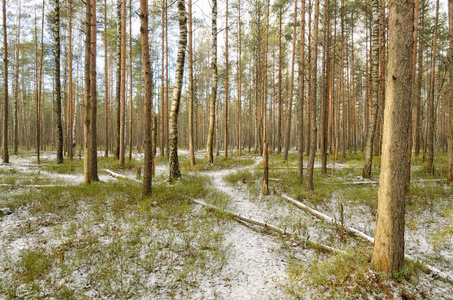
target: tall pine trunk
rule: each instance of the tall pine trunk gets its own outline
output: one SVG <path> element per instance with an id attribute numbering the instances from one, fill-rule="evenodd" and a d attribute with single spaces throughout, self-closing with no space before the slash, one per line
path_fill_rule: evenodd
<path id="1" fill-rule="evenodd" d="M 18 24 L 16 44 L 16 54 L 15 79 L 14 102 L 14 154 L 17 155 L 18 151 L 19 138 L 18 133 L 19 128 L 18 123 L 18 112 L 19 90 L 19 79 L 20 57 L 20 41 L 21 19 L 21 0 L 19 0 L 18 17 Z"/>
<path id="2" fill-rule="evenodd" d="M 90 68 L 91 60 L 91 20 L 91 0 L 86 0 L 86 29 L 85 52 L 85 66 L 84 75 L 85 97 L 85 110 L 84 133 L 84 182 L 87 184 L 91 183 L 92 179 L 92 173 L 91 171 L 92 167 L 91 152 L 92 146 L 91 142 L 92 142 L 91 110 L 91 66 Z"/>
<path id="3" fill-rule="evenodd" d="M 374 265 L 391 277 L 403 266 L 404 258 L 404 239 L 407 160 L 408 133 L 410 109 L 412 70 L 414 0 L 405 1 L 390 0 L 389 25 L 388 72 L 386 87 L 386 104 L 384 114 L 384 128 L 378 198 L 378 208 L 376 222 L 375 240 L 372 259 Z"/>
<path id="4" fill-rule="evenodd" d="M 305 91 L 304 87 L 305 57 L 305 0 L 301 0 L 301 20 L 300 24 L 301 28 L 300 35 L 300 43 L 299 72 L 298 76 L 299 82 L 299 95 L 298 128 L 298 175 L 302 182 L 303 178 L 303 166 L 304 144 L 304 128 L 303 124 L 304 120 L 303 116 L 304 110 L 304 95 Z"/>
<path id="5" fill-rule="evenodd" d="M 3 149 L 2 154 L 3 163 L 9 163 L 8 142 L 8 53 L 7 51 L 8 47 L 7 42 L 6 7 L 6 0 L 3 0 L 3 64 L 4 90 L 3 113 L 3 126 L 2 141 L 2 145 Z"/>
<path id="6" fill-rule="evenodd" d="M 439 17 L 439 0 L 437 0 L 436 5 L 436 13 L 435 22 L 433 43 L 432 60 L 432 68 L 431 73 L 429 93 L 427 107 L 428 107 L 427 128 L 427 150 L 428 154 L 427 169 L 426 171 L 431 174 L 434 174 L 434 151 L 435 119 L 435 107 L 434 103 L 435 91 L 435 82 L 437 46 L 438 21 Z"/>
<path id="7" fill-rule="evenodd" d="M 91 149 L 90 153 L 91 159 L 90 157 L 91 167 L 90 169 L 91 173 L 91 180 L 99 181 L 97 163 L 97 87 L 96 80 L 97 76 L 96 63 L 96 49 L 97 33 L 96 6 L 96 0 L 91 0 L 91 17 L 90 28 L 91 32 L 90 63 L 90 86 L 91 118 L 91 141 L 90 145 Z"/>
<path id="8" fill-rule="evenodd" d="M 122 12 L 121 25 L 122 29 L 121 34 L 121 91 L 120 95 L 121 97 L 121 101 L 120 130 L 120 145 L 119 162 L 120 166 L 124 166 L 125 162 L 125 144 L 126 122 L 126 61 L 126 0 L 122 0 Z"/>
<path id="9" fill-rule="evenodd" d="M 105 152 L 104 156 L 108 158 L 109 152 L 109 129 L 110 117 L 109 88 L 109 84 L 108 59 L 108 55 L 107 32 L 107 0 L 105 0 L 104 3 L 104 48 L 105 62 L 104 69 L 105 77 L 104 81 L 105 89 L 105 141 Z"/>
<path id="10" fill-rule="evenodd" d="M 151 194 L 152 188 L 153 150 L 152 139 L 152 127 L 151 123 L 152 115 L 152 73 L 150 63 L 150 58 L 148 36 L 149 27 L 148 26 L 148 16 L 149 12 L 148 7 L 148 0 L 140 0 L 140 21 L 141 25 L 140 28 L 142 49 L 143 65 L 145 76 L 145 102 L 144 117 L 145 123 L 144 146 L 144 165 L 143 188 L 143 194 L 147 195 Z"/>
<path id="11" fill-rule="evenodd" d="M 447 181 L 449 184 L 453 183 L 453 64 L 449 64 L 449 77 L 450 81 L 449 92 L 449 108 L 448 141 L 448 148 L 447 152 L 448 160 L 448 166 Z M 449 56 L 450 62 L 453 62 L 453 0 L 448 0 L 449 15 L 448 13 L 449 21 Z"/>
<path id="12" fill-rule="evenodd" d="M 121 45 L 122 43 L 122 0 L 117 0 L 117 30 L 116 34 L 117 42 L 116 49 L 117 55 L 117 59 L 116 66 L 117 64 L 116 73 L 116 107 L 116 131 L 115 159 L 119 159 L 120 155 L 120 143 L 121 121 L 121 93 L 122 63 L 121 65 L 122 57 Z"/>
<path id="13" fill-rule="evenodd" d="M 192 19 L 192 0 L 188 0 L 188 50 L 189 72 L 189 117 L 188 115 L 189 121 L 189 158 L 190 162 L 191 170 L 194 170 L 195 163 L 194 140 L 194 93 L 193 58 L 193 41 L 192 36 L 193 38 Z"/>
<path id="14" fill-rule="evenodd" d="M 314 190 L 313 182 L 313 178 L 314 164 L 317 145 L 317 130 L 316 119 L 317 85 L 317 62 L 318 40 L 319 7 L 319 0 L 315 0 L 315 8 L 313 28 L 313 46 L 312 52 L 313 54 L 311 67 L 310 90 L 310 108 L 311 112 L 310 121 L 311 132 L 309 153 L 307 169 L 306 184 L 307 190 Z"/>
<path id="15" fill-rule="evenodd" d="M 285 147 L 284 156 L 284 160 L 287 161 L 288 159 L 288 155 L 290 146 L 291 128 L 291 120 L 292 106 L 294 86 L 294 75 L 295 61 L 296 49 L 296 45 L 297 11 L 297 0 L 295 0 L 294 5 L 295 8 L 294 13 L 293 34 L 292 51 L 291 76 L 291 83 L 289 97 L 288 102 L 287 121 Z"/>
<path id="16" fill-rule="evenodd" d="M 55 72 L 54 76 L 55 84 L 55 117 L 56 134 L 57 150 L 57 163 L 63 163 L 63 132 L 61 116 L 62 112 L 61 95 L 60 68 L 60 62 L 61 58 L 60 52 L 61 48 L 60 43 L 60 0 L 54 0 L 53 25 L 54 42 L 53 47 L 54 52 Z"/>
<path id="17" fill-rule="evenodd" d="M 211 85 L 211 93 L 209 101 L 209 106 L 210 110 L 209 115 L 209 123 L 207 139 L 207 148 L 206 159 L 208 163 L 213 163 L 214 159 L 213 152 L 214 137 L 215 125 L 216 102 L 217 84 L 218 77 L 217 70 L 217 0 L 212 0 L 212 17 L 211 40 L 212 43 L 211 46 L 212 55 L 211 60 L 211 74 L 212 78 Z"/>

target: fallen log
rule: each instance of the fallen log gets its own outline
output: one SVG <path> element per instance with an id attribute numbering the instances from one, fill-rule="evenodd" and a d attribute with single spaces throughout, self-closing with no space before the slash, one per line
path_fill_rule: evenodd
<path id="1" fill-rule="evenodd" d="M 103 169 L 107 172 L 108 172 L 111 177 L 118 179 L 124 179 L 134 181 L 138 183 L 142 183 L 141 181 L 133 178 L 130 178 L 126 176 L 116 173 L 108 169 Z"/>
<path id="2" fill-rule="evenodd" d="M 313 209 L 302 203 L 282 193 L 282 197 L 292 204 L 301 209 L 311 214 L 319 219 L 323 220 L 331 224 L 336 225 L 337 225 L 336 221 L 332 218 L 318 211 Z M 343 229 L 350 233 L 354 235 L 362 238 L 367 241 L 371 243 L 374 243 L 374 238 L 371 237 L 362 232 L 359 231 L 353 228 L 347 226 L 343 226 Z"/>
<path id="3" fill-rule="evenodd" d="M 445 282 L 447 282 L 453 285 L 453 279 L 445 273 L 438 269 L 432 266 L 425 264 L 421 263 L 419 259 L 410 255 L 405 254 L 405 260 L 414 263 L 418 263 L 419 267 L 424 273 L 432 275 L 437 278 Z M 311 208 L 304 204 L 282 193 L 282 197 L 292 204 L 306 212 L 311 214 L 319 219 L 323 220 L 331 224 L 336 225 L 335 220 L 329 216 Z M 361 238 L 370 243 L 370 244 L 374 244 L 374 238 L 356 229 L 346 226 L 342 228 L 351 234 Z"/>
<path id="4" fill-rule="evenodd" d="M 238 220 L 263 227 L 275 232 L 281 235 L 288 235 L 293 237 L 297 237 L 296 234 L 286 230 L 281 229 L 266 222 L 245 217 L 235 213 L 223 210 L 219 208 L 198 200 L 193 201 L 198 204 L 206 207 L 209 209 L 227 214 Z M 347 254 L 345 251 L 338 249 L 325 245 L 305 239 L 304 238 L 304 242 L 310 247 L 318 250 L 322 250 L 328 252 L 332 252 L 338 254 Z"/>

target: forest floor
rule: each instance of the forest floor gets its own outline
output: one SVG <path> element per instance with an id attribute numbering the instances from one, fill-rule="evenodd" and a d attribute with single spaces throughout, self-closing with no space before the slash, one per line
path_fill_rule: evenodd
<path id="1" fill-rule="evenodd" d="M 344 232 L 344 226 L 350 226 L 373 237 L 377 204 L 379 157 L 374 158 L 373 179 L 364 181 L 360 175 L 364 157 L 360 154 L 348 154 L 338 162 L 329 161 L 327 174 L 321 174 L 317 161 L 315 173 L 315 192 L 306 191 L 297 174 L 297 154 L 290 152 L 288 161 L 284 161 L 282 154 L 270 154 L 270 196 L 261 196 L 262 159 L 250 152 L 238 157 L 235 152 L 227 159 L 217 157 L 213 165 L 205 165 L 203 151 L 197 154 L 197 166 L 190 172 L 187 151 L 180 151 L 182 178 L 172 183 L 167 182 L 168 164 L 166 158 L 158 157 L 152 197 L 143 198 L 136 174 L 144 156 L 136 153 L 121 169 L 112 157 L 98 157 L 100 182 L 83 185 L 83 162 L 77 158 L 59 165 L 55 163 L 55 153 L 45 152 L 39 166 L 33 153 L 11 156 L 9 164 L 0 165 L 0 299 L 238 299 L 453 299 L 453 286 L 441 278 L 423 273 L 419 268 L 421 263 L 430 265 L 442 271 L 444 275 L 453 278 L 453 191 L 442 183 L 445 176 L 445 157 L 436 157 L 436 175 L 426 175 L 421 157 L 414 157 L 411 183 L 406 204 L 406 221 L 405 252 L 418 259 L 418 263 L 408 263 L 391 279 L 373 269 L 370 263 L 372 245 Z M 286 201 L 283 195 L 293 198 L 333 218 L 336 224 L 330 224 L 315 218 Z M 268 229 L 237 220 L 229 212 L 263 222 L 295 234 L 276 235 Z M 307 240 L 344 250 L 347 254 L 334 254 L 311 248 Z M 197 203 L 205 203 L 219 209 L 213 210 Z M 125 176 L 113 178 L 111 172 Z"/>

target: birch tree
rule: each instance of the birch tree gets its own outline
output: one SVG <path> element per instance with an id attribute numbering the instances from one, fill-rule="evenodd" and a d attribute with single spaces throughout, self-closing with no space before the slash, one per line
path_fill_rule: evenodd
<path id="1" fill-rule="evenodd" d="M 177 120 L 179 111 L 181 95 L 184 70 L 185 53 L 187 45 L 187 18 L 184 0 L 178 0 L 178 16 L 180 33 L 179 31 L 179 42 L 176 66 L 175 82 L 175 86 L 173 90 L 170 115 L 169 118 L 169 165 L 170 179 L 179 178 L 181 175 L 179 167 L 178 154 L 177 152 L 178 148 L 178 141 Z"/>

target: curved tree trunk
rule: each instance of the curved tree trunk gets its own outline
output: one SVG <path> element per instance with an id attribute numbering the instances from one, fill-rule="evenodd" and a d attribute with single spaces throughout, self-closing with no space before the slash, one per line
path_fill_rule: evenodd
<path id="1" fill-rule="evenodd" d="M 179 110 L 182 87 L 184 68 L 185 53 L 187 45 L 187 18 L 184 0 L 178 0 L 178 15 L 180 34 L 177 59 L 176 65 L 175 86 L 173 90 L 171 109 L 169 119 L 169 165 L 170 179 L 179 178 L 181 175 L 179 167 L 177 148 L 178 140 L 177 121 Z"/>
<path id="2" fill-rule="evenodd" d="M 404 223 L 406 187 L 408 132 L 410 110 L 412 69 L 414 0 L 404 1 L 390 0 L 389 25 L 388 73 L 386 85 L 386 104 L 384 114 L 384 125 L 379 192 L 378 193 L 378 208 L 376 222 L 375 240 L 372 259 L 373 265 L 384 272 L 389 276 L 393 278 L 393 272 L 398 270 L 402 267 L 404 260 Z"/>
<path id="3" fill-rule="evenodd" d="M 152 188 L 152 183 L 153 149 L 151 132 L 152 106 L 152 73 L 150 64 L 150 60 L 148 36 L 148 16 L 149 12 L 148 7 L 148 0 L 140 0 L 140 18 L 141 26 L 140 26 L 142 50 L 143 64 L 145 75 L 145 107 L 144 112 L 145 128 L 144 151 L 144 165 L 143 188 L 143 193 L 147 195 L 151 194 Z"/>
<path id="4" fill-rule="evenodd" d="M 211 61 L 211 74 L 212 78 L 211 87 L 211 93 L 209 101 L 210 114 L 209 115 L 209 125 L 207 139 L 207 148 L 206 159 L 208 163 L 213 163 L 214 158 L 213 153 L 214 136 L 215 126 L 216 101 L 217 85 L 218 76 L 217 71 L 217 0 L 212 0 L 212 17 L 211 40 L 212 44 L 211 47 L 212 54 Z"/>
<path id="5" fill-rule="evenodd" d="M 372 83 L 371 112 L 370 121 L 366 138 L 365 155 L 365 159 L 363 171 L 362 176 L 364 178 L 370 178 L 371 174 L 372 163 L 373 149 L 373 142 L 375 134 L 376 128 L 378 109 L 379 75 L 379 29 L 380 9 L 379 0 L 373 0 L 373 17 L 372 40 L 372 60 L 371 71 Z"/>

